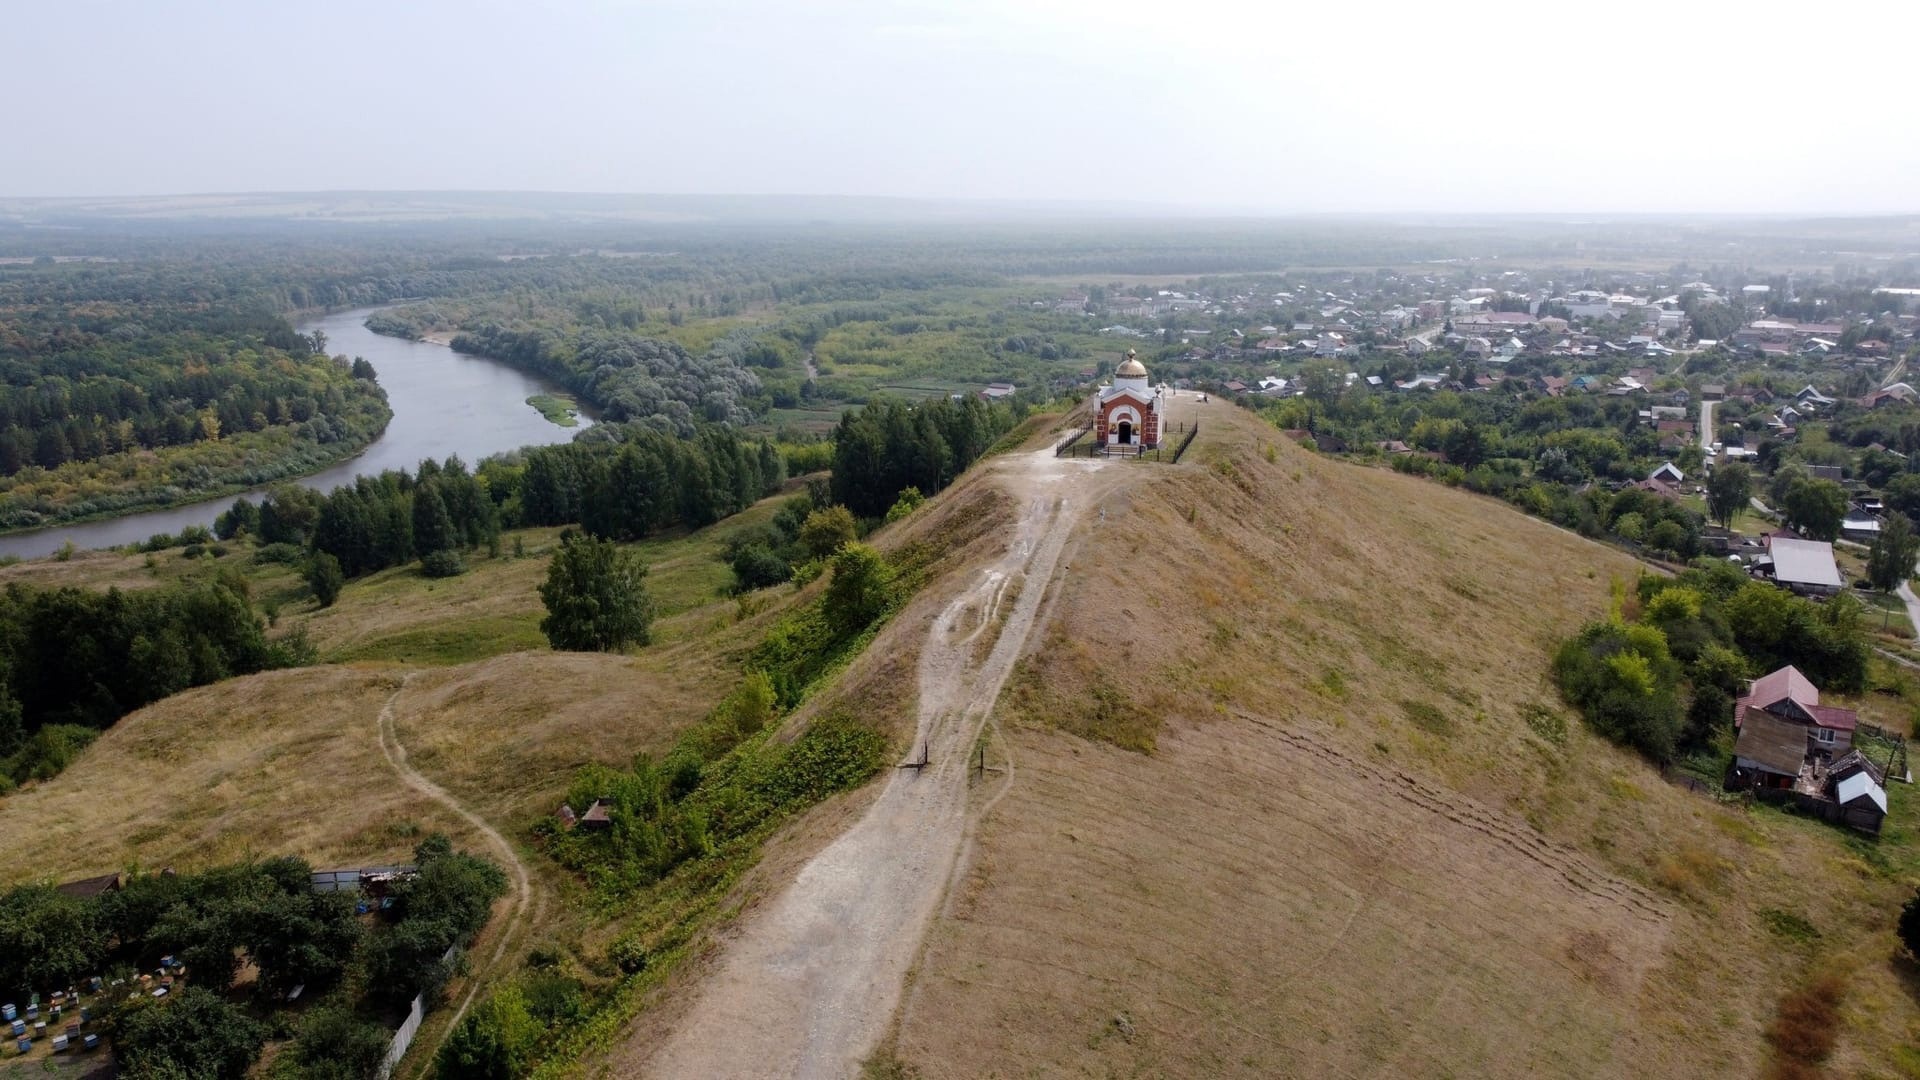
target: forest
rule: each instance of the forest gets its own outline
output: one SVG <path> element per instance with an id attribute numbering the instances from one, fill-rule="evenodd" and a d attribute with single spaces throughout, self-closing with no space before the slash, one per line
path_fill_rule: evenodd
<path id="1" fill-rule="evenodd" d="M 116 267 L 84 270 L 0 267 L 0 508 L 0 529 L 23 528 L 160 506 L 311 472 L 356 453 L 383 430 L 391 415 L 371 365 L 326 356 L 324 338 L 298 335 L 284 316 L 245 299 L 178 304 L 171 296 L 150 294 Z"/>
<path id="2" fill-rule="evenodd" d="M 104 593 L 70 587 L 47 589 L 11 583 L 0 594 L 0 794 L 25 781 L 53 775 L 101 729 L 128 712 L 186 688 L 267 669 L 312 663 L 312 650 L 299 635 L 269 640 L 264 621 L 254 612 L 247 582 L 237 574 L 221 575 L 208 582 Z"/>

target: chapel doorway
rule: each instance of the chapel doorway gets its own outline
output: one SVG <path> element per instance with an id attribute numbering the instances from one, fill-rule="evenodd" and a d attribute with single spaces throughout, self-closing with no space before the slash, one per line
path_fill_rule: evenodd
<path id="1" fill-rule="evenodd" d="M 1128 420 L 1121 420 L 1118 425 L 1118 431 L 1117 442 L 1122 445 L 1131 445 L 1133 441 L 1133 429 L 1132 422 Z"/>

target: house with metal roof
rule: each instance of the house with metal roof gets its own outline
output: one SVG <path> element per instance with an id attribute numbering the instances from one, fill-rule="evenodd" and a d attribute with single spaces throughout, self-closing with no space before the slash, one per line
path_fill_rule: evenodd
<path id="1" fill-rule="evenodd" d="M 1756 568 L 1760 573 L 1771 578 L 1778 584 L 1802 595 L 1832 595 L 1843 589 L 1844 583 L 1835 560 L 1831 543 L 1776 536 L 1769 541 L 1769 555 L 1761 559 Z"/>

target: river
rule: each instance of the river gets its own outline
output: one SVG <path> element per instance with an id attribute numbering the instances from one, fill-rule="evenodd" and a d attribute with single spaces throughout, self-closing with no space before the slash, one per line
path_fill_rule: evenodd
<path id="1" fill-rule="evenodd" d="M 324 332 L 329 354 L 363 357 L 373 364 L 394 415 L 384 433 L 357 457 L 296 482 L 323 491 L 352 482 L 355 476 L 393 469 L 413 470 L 423 459 L 457 455 L 470 466 L 484 457 L 523 446 L 566 442 L 592 422 L 582 415 L 579 428 L 563 428 L 548 421 L 525 400 L 534 394 L 559 392 L 555 386 L 492 360 L 462 355 L 445 346 L 376 335 L 364 327 L 364 319 L 379 308 L 363 308 L 329 315 L 299 324 L 300 333 Z M 190 525 L 208 525 L 239 496 L 229 495 L 199 503 L 103 520 L 0 536 L 0 556 L 35 558 L 53 554 L 69 541 L 78 549 L 116 547 L 141 541 L 159 533 L 175 534 Z M 257 499 L 265 488 L 244 493 Z"/>

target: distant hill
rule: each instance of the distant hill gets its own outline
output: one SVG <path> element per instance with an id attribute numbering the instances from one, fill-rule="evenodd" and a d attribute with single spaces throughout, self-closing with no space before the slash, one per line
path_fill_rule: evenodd
<path id="1" fill-rule="evenodd" d="M 794 195 L 706 195 L 459 191 L 449 192 L 332 191 L 324 192 L 185 194 L 174 196 L 60 198 L 0 198 L 0 221 L 26 224 L 85 219 L 140 221 L 228 220 L 375 223 L 462 221 L 614 222 L 656 224 L 829 224 L 842 225 L 1026 220 L 1071 220 L 1192 216 L 1193 212 L 1170 204 L 1028 200 L 976 200 Z"/>

